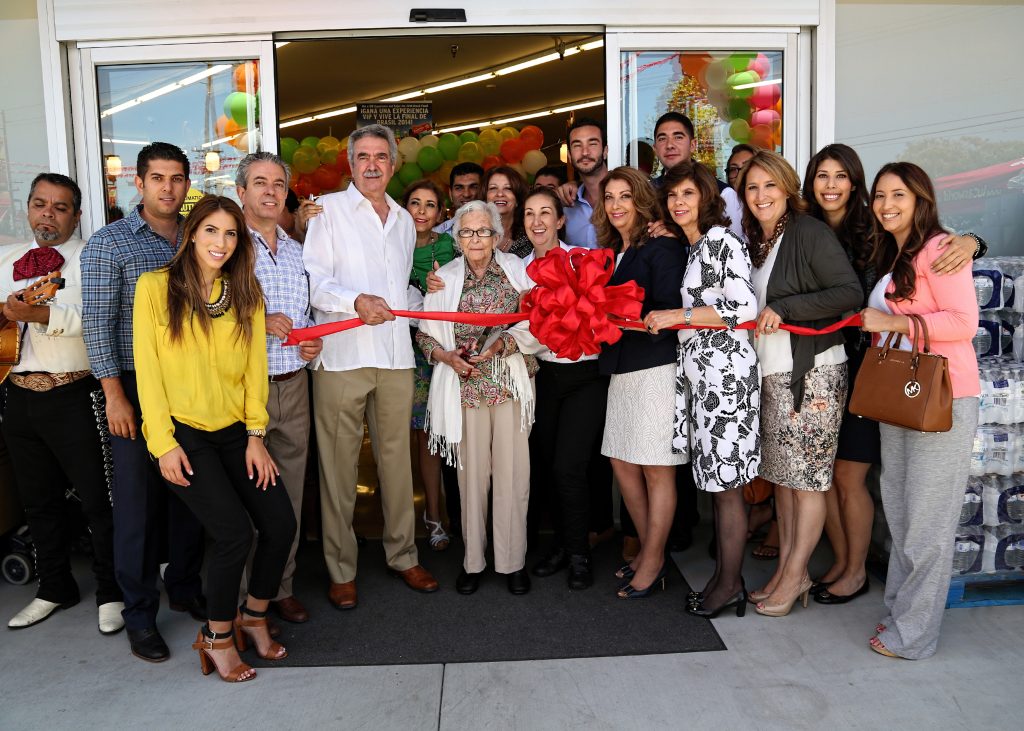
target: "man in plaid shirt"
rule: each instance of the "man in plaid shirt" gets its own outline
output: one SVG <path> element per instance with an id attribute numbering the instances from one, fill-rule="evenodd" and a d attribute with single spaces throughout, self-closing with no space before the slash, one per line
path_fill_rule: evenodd
<path id="1" fill-rule="evenodd" d="M 188 611 L 198 621 L 205 621 L 205 600 L 201 594 L 202 530 L 197 518 L 165 486 L 158 470 L 149 458 L 142 434 L 133 352 L 133 302 L 138 276 L 168 264 L 180 242 L 182 217 L 178 214 L 189 187 L 189 162 L 177 146 L 157 141 L 143 148 L 138 155 L 135 183 L 143 201 L 128 216 L 95 232 L 82 254 L 83 302 L 83 328 L 91 369 L 103 387 L 114 465 L 112 494 L 114 525 L 114 572 L 124 594 L 124 618 L 133 655 L 151 662 L 165 661 L 170 653 L 155 624 L 161 596 L 157 584 L 160 562 L 169 561 L 163 577 L 172 610 Z"/>

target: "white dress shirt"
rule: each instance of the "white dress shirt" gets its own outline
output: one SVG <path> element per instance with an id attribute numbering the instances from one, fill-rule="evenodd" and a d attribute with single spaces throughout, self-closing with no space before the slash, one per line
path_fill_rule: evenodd
<path id="1" fill-rule="evenodd" d="M 49 307 L 49 323 L 28 323 L 22 343 L 20 363 L 11 369 L 16 373 L 39 372 L 59 373 L 86 370 L 90 368 L 82 331 L 82 303 L 80 257 L 86 243 L 80 239 L 73 238 L 56 247 L 65 260 L 60 274 L 65 280 L 65 287 L 58 291 Z M 13 263 L 38 244 L 33 243 L 12 244 L 0 247 L 0 296 L 4 300 L 13 292 L 25 288 L 39 278 L 13 280 Z"/>
<path id="2" fill-rule="evenodd" d="M 310 221 L 303 252 L 303 262 L 310 278 L 310 301 L 315 322 L 319 324 L 356 318 L 355 300 L 361 293 L 382 297 L 393 310 L 422 310 L 422 299 L 410 284 L 416 234 L 412 216 L 387 196 L 389 212 L 384 224 L 371 204 L 352 184 L 346 190 L 324 196 L 318 200 L 324 211 Z M 322 353 L 313 365 L 333 372 L 367 367 L 394 369 L 415 368 L 409 319 L 397 318 L 374 326 L 364 326 L 325 337 Z"/>

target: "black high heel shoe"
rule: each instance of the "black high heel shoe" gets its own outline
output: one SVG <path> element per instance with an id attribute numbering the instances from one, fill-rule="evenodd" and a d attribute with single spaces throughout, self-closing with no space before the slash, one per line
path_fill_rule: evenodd
<path id="1" fill-rule="evenodd" d="M 615 572 L 615 578 L 628 580 L 632 579 L 635 574 L 635 572 L 630 563 L 626 563 Z"/>
<path id="2" fill-rule="evenodd" d="M 736 616 L 741 617 L 745 616 L 745 610 L 748 598 L 745 586 L 741 586 L 741 590 L 729 600 L 727 602 L 713 610 L 705 609 L 702 603 L 695 605 L 691 605 L 687 606 L 686 610 L 689 614 L 706 618 L 711 619 L 717 618 L 720 613 L 726 609 L 735 606 L 736 608 Z"/>
<path id="3" fill-rule="evenodd" d="M 637 589 L 630 583 L 619 589 L 617 596 L 622 599 L 632 599 L 645 598 L 651 595 L 655 588 L 659 587 L 664 590 L 668 569 L 667 565 L 663 565 L 662 569 L 649 586 L 645 589 Z"/>

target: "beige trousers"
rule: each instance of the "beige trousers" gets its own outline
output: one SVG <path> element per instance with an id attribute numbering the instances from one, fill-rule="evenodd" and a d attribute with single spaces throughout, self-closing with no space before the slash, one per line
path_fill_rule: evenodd
<path id="1" fill-rule="evenodd" d="M 529 430 L 520 430 L 521 409 L 518 402 L 510 399 L 497 406 L 474 408 L 463 407 L 463 438 L 460 444 L 462 466 L 457 470 L 462 506 L 462 524 L 465 549 L 464 568 L 467 573 L 480 573 L 486 566 L 488 493 L 493 480 L 493 506 L 492 527 L 496 572 L 509 575 L 525 566 L 527 516 L 530 485 Z"/>
<path id="2" fill-rule="evenodd" d="M 295 570 L 295 559 L 301 528 L 302 503 L 309 443 L 310 413 L 307 370 L 303 370 L 286 382 L 270 382 L 268 405 L 269 423 L 265 440 L 265 446 L 278 467 L 296 519 L 296 533 L 293 539 L 276 600 L 292 596 L 292 581 Z"/>
<path id="3" fill-rule="evenodd" d="M 362 442 L 364 416 L 368 422 L 379 479 L 384 522 L 383 543 L 389 567 L 401 572 L 418 564 L 415 540 L 415 522 L 410 450 L 410 425 L 413 394 L 413 370 L 361 368 L 347 371 L 314 370 L 314 415 L 319 455 L 324 557 L 333 584 L 355 580 L 358 551 L 352 520 L 356 496 L 358 460 Z"/>

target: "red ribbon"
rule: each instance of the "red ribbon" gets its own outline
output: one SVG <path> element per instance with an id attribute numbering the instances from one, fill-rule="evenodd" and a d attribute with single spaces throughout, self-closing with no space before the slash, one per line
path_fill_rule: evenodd
<path id="1" fill-rule="evenodd" d="M 614 252 L 609 249 L 589 250 L 575 247 L 569 251 L 557 248 L 529 264 L 527 272 L 537 285 L 521 298 L 522 313 L 488 314 L 391 310 L 396 317 L 454 322 L 479 326 L 507 325 L 529 319 L 531 333 L 557 356 L 574 360 L 585 354 L 599 354 L 602 344 L 618 342 L 624 329 L 645 330 L 640 318 L 644 290 L 632 281 L 619 285 L 607 286 L 614 268 Z M 357 328 L 364 324 L 359 318 L 353 318 L 291 331 L 283 346 Z M 779 328 L 800 335 L 818 335 L 834 332 L 844 327 L 860 325 L 860 316 L 856 314 L 821 330 L 784 324 Z M 754 330 L 755 322 L 739 323 L 737 330 Z M 698 326 L 676 325 L 666 329 L 694 329 Z"/>

